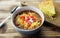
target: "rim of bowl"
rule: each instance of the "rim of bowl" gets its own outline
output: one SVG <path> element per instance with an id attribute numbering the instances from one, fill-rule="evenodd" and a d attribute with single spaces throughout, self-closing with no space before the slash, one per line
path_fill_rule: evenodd
<path id="1" fill-rule="evenodd" d="M 22 7 L 18 9 L 12 14 L 17 13 L 15 12 L 22 8 L 27 7 L 31 7 L 36 9 L 42 13 L 43 17 L 43 18 L 41 17 L 43 19 L 41 24 L 39 24 L 41 25 L 31 30 L 27 30 L 21 29 L 15 26 L 14 22 L 12 21 L 14 20 L 13 15 L 12 16 L 13 19 L 11 19 L 12 26 L 13 26 L 19 30 L 24 31 L 33 31 L 41 27 L 44 22 L 44 15 L 42 11 L 39 9 L 35 7 L 31 6 L 26 6 Z M 41 16 L 40 13 L 39 15 Z M 32 9 L 32 11 L 33 11 L 33 10 Z"/>

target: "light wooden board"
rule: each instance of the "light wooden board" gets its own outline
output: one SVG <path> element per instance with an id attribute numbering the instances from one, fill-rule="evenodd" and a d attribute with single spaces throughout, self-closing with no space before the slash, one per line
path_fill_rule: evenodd
<path id="1" fill-rule="evenodd" d="M 57 37 L 60 37 L 60 28 L 52 25 L 52 26 L 44 25 L 41 27 L 40 31 L 38 33 L 36 33 L 36 35 L 32 35 L 32 36 L 24 36 L 24 35 L 22 35 L 21 33 L 19 33 L 12 27 L 12 24 L 11 24 L 11 18 L 9 20 L 6 21 L 6 23 L 5 23 L 6 25 L 5 24 L 3 28 L 0 28 L 0 38 L 57 38 Z M 6 7 L 7 9 L 2 9 L 2 8 L 0 9 L 0 22 L 5 19 L 7 16 L 10 15 L 10 12 L 12 8 L 11 9 L 9 9 L 10 7 L 8 7 L 8 8 Z M 34 7 L 40 8 L 38 7 L 38 3 L 40 2 L 40 0 L 37 0 L 32 2 L 31 1 L 21 0 L 22 2 L 26 2 L 25 4 L 29 5 L 29 6 L 34 6 Z M 60 13 L 59 11 L 60 10 L 60 3 L 58 1 L 56 1 L 55 5 L 58 12 Z M 60 20 L 59 18 L 59 16 L 57 16 L 58 20 L 54 20 L 55 22 L 53 22 L 53 24 L 55 23 L 55 24 L 57 24 L 57 26 L 60 25 L 58 21 Z M 46 19 L 48 19 L 47 21 L 50 22 L 51 24 L 52 22 L 50 22 L 50 20 L 47 18 Z M 5 4 L 7 4 L 5 3 L 4 5 L 6 6 Z M 8 11 L 7 9 L 9 9 Z M 7 0 L 5 1 L 6 2 Z M 12 1 L 12 0 L 11 0 Z M 1 2 L 1 1 L 0 1 Z M 58 2 L 58 3 L 57 3 Z M 8 6 L 9 6 L 9 5 Z M 1 10 L 2 9 L 2 10 Z"/>

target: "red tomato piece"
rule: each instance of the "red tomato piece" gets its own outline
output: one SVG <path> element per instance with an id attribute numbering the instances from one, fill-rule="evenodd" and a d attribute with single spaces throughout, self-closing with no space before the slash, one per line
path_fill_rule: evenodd
<path id="1" fill-rule="evenodd" d="M 36 19 L 34 16 L 31 16 L 32 19 L 35 23 Z"/>
<path id="2" fill-rule="evenodd" d="M 28 15 L 26 16 L 25 17 L 25 21 L 31 20 L 30 19 Z"/>
<path id="3" fill-rule="evenodd" d="M 31 20 L 35 21 L 33 22 L 36 22 L 36 18 L 35 18 Z"/>
<path id="4" fill-rule="evenodd" d="M 31 22 L 28 22 L 27 25 L 29 28 L 31 26 Z"/>
<path id="5" fill-rule="evenodd" d="M 25 20 L 25 16 L 20 16 L 20 18 L 24 21 Z"/>

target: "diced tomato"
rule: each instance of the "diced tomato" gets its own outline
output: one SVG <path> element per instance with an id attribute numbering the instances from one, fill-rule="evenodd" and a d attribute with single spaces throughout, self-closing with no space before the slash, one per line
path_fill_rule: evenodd
<path id="1" fill-rule="evenodd" d="M 35 22 L 36 22 L 36 18 L 31 19 Z"/>
<path id="2" fill-rule="evenodd" d="M 31 16 L 32 19 L 35 23 L 36 19 L 34 16 Z"/>
<path id="3" fill-rule="evenodd" d="M 25 16 L 20 16 L 20 18 L 24 21 L 25 20 Z"/>
<path id="4" fill-rule="evenodd" d="M 26 21 L 30 20 L 29 16 L 25 16 L 25 21 Z"/>
<path id="5" fill-rule="evenodd" d="M 31 22 L 28 22 L 27 25 L 29 28 L 31 26 Z"/>
<path id="6" fill-rule="evenodd" d="M 37 19 L 33 16 L 31 16 L 28 14 L 25 16 L 20 16 L 20 17 L 22 20 L 21 24 L 22 22 L 22 24 L 27 23 L 27 26 L 30 27 L 32 23 L 30 23 L 32 22 L 28 20 L 32 19 L 34 23 L 36 20 Z"/>

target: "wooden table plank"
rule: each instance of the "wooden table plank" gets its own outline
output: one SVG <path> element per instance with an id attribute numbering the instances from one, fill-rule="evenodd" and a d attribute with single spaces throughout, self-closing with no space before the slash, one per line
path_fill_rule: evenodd
<path id="1" fill-rule="evenodd" d="M 11 24 L 11 18 L 9 20 L 7 20 L 3 28 L 0 28 L 0 38 L 49 38 L 50 37 L 50 38 L 59 38 L 60 37 L 60 31 L 59 30 L 60 28 L 56 26 L 54 26 L 52 25 L 50 26 L 50 25 L 42 25 L 42 26 L 39 32 L 34 35 L 33 35 L 32 36 L 30 35 L 30 36 L 25 36 L 20 33 L 19 33 L 12 27 L 12 24 Z M 4 19 L 9 15 L 11 10 L 10 11 L 8 10 L 8 11 L 0 10 L 0 23 Z M 20 0 L 24 2 L 24 1 L 27 2 L 26 4 L 30 6 L 33 6 L 38 8 L 38 4 L 39 2 L 37 2 L 35 1 L 35 2 L 28 2 L 24 0 Z M 32 1 L 32 0 L 31 0 Z M 38 1 L 38 0 L 37 0 Z M 40 1 L 40 0 L 39 0 Z M 32 5 L 33 4 L 33 5 Z"/>

